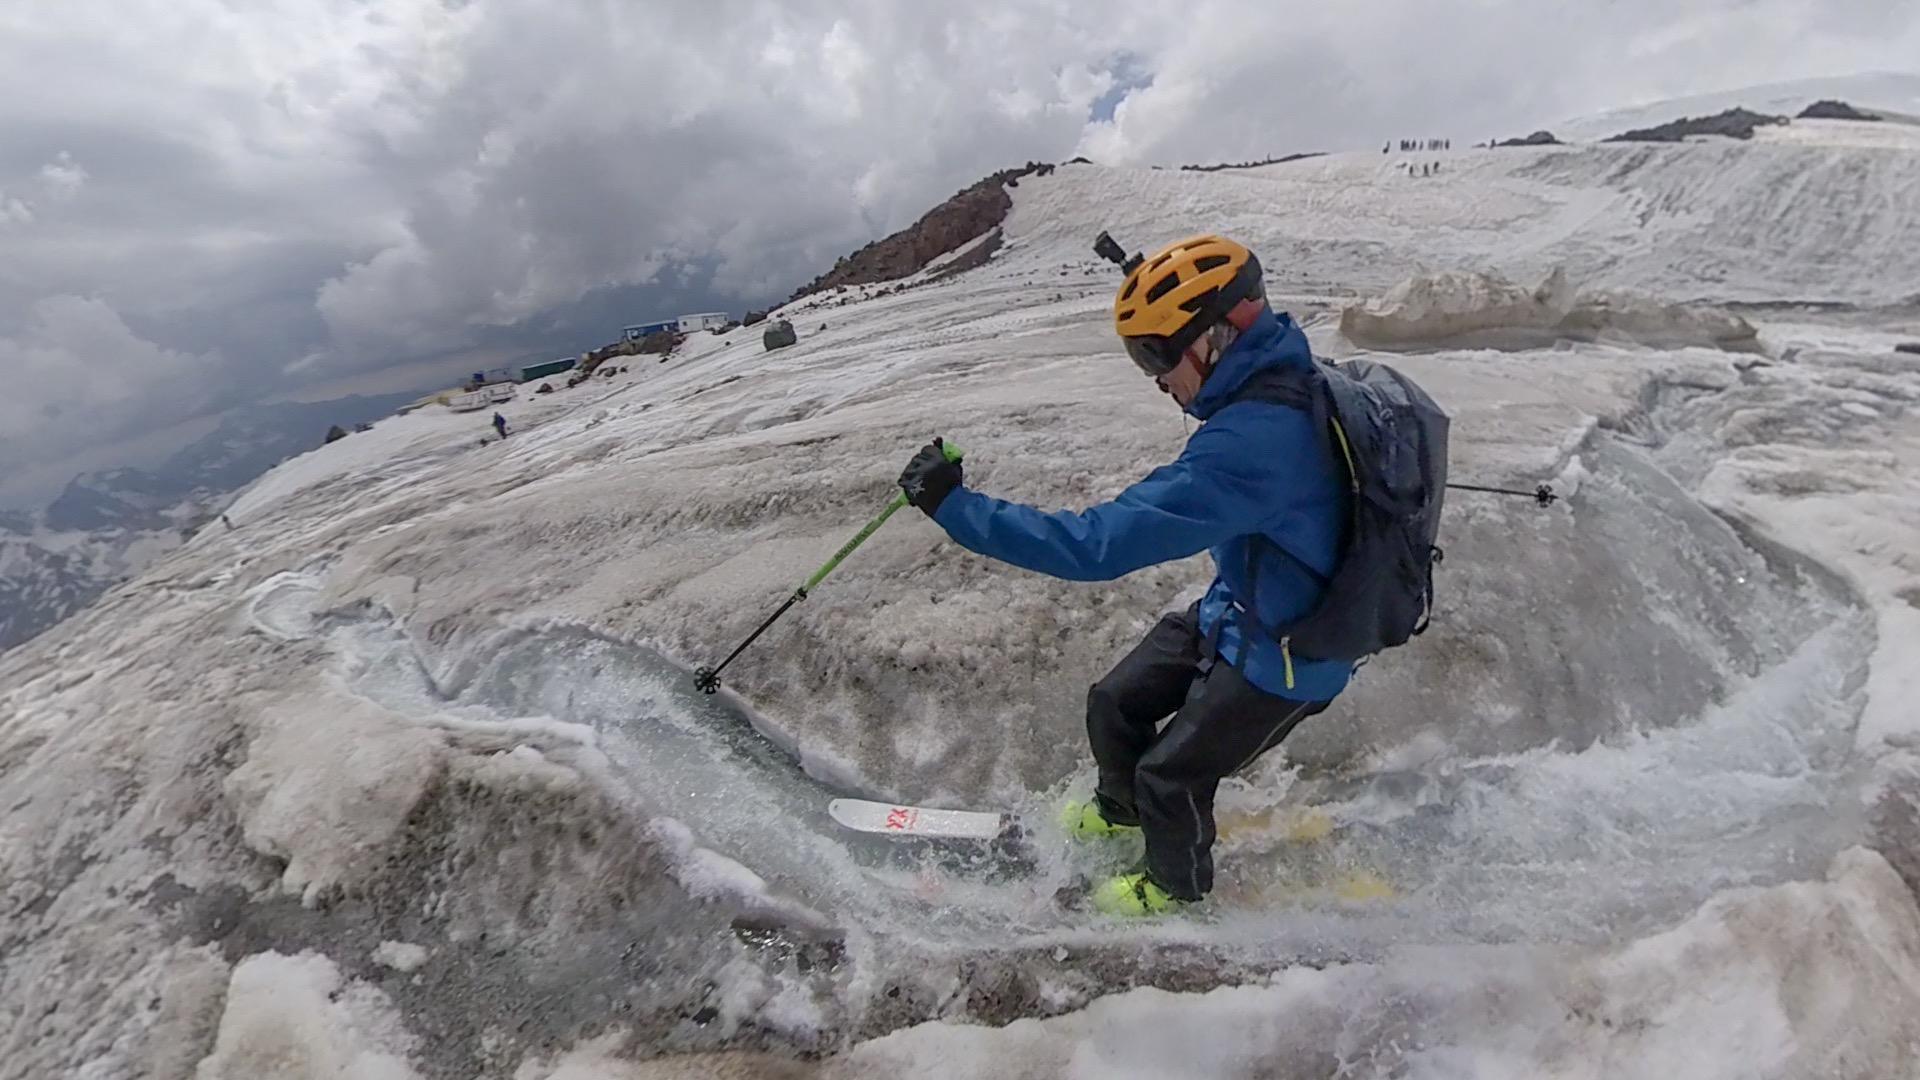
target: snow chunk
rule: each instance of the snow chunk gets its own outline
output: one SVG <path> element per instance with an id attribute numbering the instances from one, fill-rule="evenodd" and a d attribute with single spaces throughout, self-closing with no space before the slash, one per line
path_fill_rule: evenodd
<path id="1" fill-rule="evenodd" d="M 377 989 L 358 981 L 347 982 L 330 959 L 310 952 L 290 957 L 270 951 L 249 957 L 234 968 L 213 1051 L 199 1063 L 195 1080 L 256 1080 L 267 1076 L 282 1080 L 415 1080 L 419 1075 L 406 1060 L 414 1041 L 401 1023 L 390 999 Z"/>
<path id="2" fill-rule="evenodd" d="M 441 736 L 364 699 L 318 689 L 288 698 L 259 714 L 265 731 L 250 743 L 247 762 L 227 777 L 225 791 L 241 822 L 246 843 L 257 851 L 288 860 L 281 884 L 311 904 L 323 889 L 355 882 L 379 866 L 383 846 L 401 831 L 410 812 L 440 772 L 447 754 Z"/>
<path id="3" fill-rule="evenodd" d="M 1574 307 L 1556 328 L 1559 336 L 1584 341 L 1618 340 L 1642 346 L 1667 349 L 1703 346 L 1735 351 L 1758 351 L 1758 330 L 1744 318 L 1707 305 L 1666 303 L 1637 292 L 1616 289 L 1583 292 Z"/>
<path id="4" fill-rule="evenodd" d="M 1528 344 L 1536 345 L 1553 336 L 1553 330 L 1572 308 L 1573 295 L 1563 270 L 1558 268 L 1537 288 L 1529 291 L 1494 273 L 1445 272 L 1412 276 L 1379 297 L 1346 308 L 1342 313 L 1341 330 L 1352 342 L 1369 347 L 1393 347 L 1503 331 L 1527 335 Z"/>
<path id="5" fill-rule="evenodd" d="M 1446 272 L 1413 276 L 1377 298 L 1344 309 L 1340 329 L 1355 344 L 1371 348 L 1421 347 L 1441 343 L 1511 349 L 1544 347 L 1557 340 L 1616 341 L 1661 349 L 1700 346 L 1749 351 L 1758 349 L 1757 330 L 1742 317 L 1701 305 L 1672 304 L 1625 290 L 1603 290 L 1577 294 L 1558 267 L 1538 287 L 1528 290 L 1495 273 Z"/>
<path id="6" fill-rule="evenodd" d="M 1028 1075 L 1239 1077 L 1259 1071 L 1259 1063 L 1295 1062 L 1301 1075 L 1562 1076 L 1618 1075 L 1735 1078 L 1752 1076 L 1903 1075 L 1920 1032 L 1920 909 L 1884 857 L 1857 847 L 1834 858 L 1825 881 L 1728 891 L 1673 929 L 1596 957 L 1503 949 L 1412 948 L 1381 963 L 1283 971 L 1266 984 L 1182 995 L 1146 988 L 1099 999 L 1080 1012 L 998 1028 L 928 1023 L 861 1044 L 826 1068 L 834 1080 L 903 1075 L 999 1078 L 1017 1061 Z"/>
<path id="7" fill-rule="evenodd" d="M 429 951 L 421 945 L 388 940 L 383 942 L 373 950 L 371 957 L 374 962 L 404 973 L 412 972 L 424 964 Z"/>
<path id="8" fill-rule="evenodd" d="M 650 832 L 668 852 L 674 866 L 674 877 L 696 899 L 751 898 L 764 897 L 767 893 L 767 882 L 748 868 L 712 850 L 698 846 L 693 834 L 687 826 L 671 818 L 660 818 L 651 823 Z"/>
<path id="9" fill-rule="evenodd" d="M 1577 494 L 1583 481 L 1593 475 L 1585 466 L 1579 454 L 1572 454 L 1566 464 L 1550 483 L 1552 490 L 1562 500 L 1571 499 Z"/>
<path id="10" fill-rule="evenodd" d="M 675 880 L 696 900 L 729 902 L 744 910 L 798 928 L 817 931 L 832 930 L 835 924 L 824 915 L 802 903 L 773 893 L 767 881 L 748 867 L 716 851 L 700 846 L 693 832 L 678 820 L 662 817 L 649 823 L 648 835 L 662 846 Z"/>

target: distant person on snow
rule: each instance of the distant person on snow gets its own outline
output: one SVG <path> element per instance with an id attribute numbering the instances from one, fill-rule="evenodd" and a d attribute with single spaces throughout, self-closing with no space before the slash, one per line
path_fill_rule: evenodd
<path id="1" fill-rule="evenodd" d="M 937 440 L 916 454 L 899 479 L 910 501 L 971 551 L 1061 579 L 1098 582 L 1209 550 L 1218 572 L 1206 594 L 1185 611 L 1165 614 L 1137 646 L 1089 690 L 1086 723 L 1099 778 L 1094 799 L 1064 807 L 1066 829 L 1078 840 L 1144 831 L 1146 869 L 1099 883 L 1092 903 L 1111 915 L 1155 915 L 1204 897 L 1213 886 L 1214 799 L 1219 782 L 1279 744 L 1301 721 L 1323 711 L 1347 685 L 1353 662 L 1304 658 L 1267 628 L 1287 626 L 1316 609 L 1335 571 L 1351 509 L 1346 468 L 1336 461 L 1331 441 L 1300 404 L 1283 404 L 1263 388 L 1298 383 L 1315 370 L 1307 339 L 1289 316 L 1269 309 L 1258 259 L 1238 242 L 1210 235 L 1176 242 L 1129 269 L 1115 302 L 1115 326 L 1131 360 L 1187 413 L 1203 422 L 1174 462 L 1156 469 L 1106 503 L 1078 512 L 1051 512 L 996 499 L 964 487 L 961 463 L 947 461 Z"/>
<path id="2" fill-rule="evenodd" d="M 499 437 L 503 439 L 507 437 L 509 433 L 509 427 L 508 422 L 504 416 L 497 411 L 493 416 L 492 423 Z"/>

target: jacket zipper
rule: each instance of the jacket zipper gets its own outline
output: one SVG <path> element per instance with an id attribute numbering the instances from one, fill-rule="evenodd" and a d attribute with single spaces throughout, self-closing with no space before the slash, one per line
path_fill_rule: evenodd
<path id="1" fill-rule="evenodd" d="M 1295 682 L 1293 666 L 1290 650 L 1290 635 L 1281 637 L 1279 642 L 1282 655 L 1286 688 L 1295 689 Z"/>

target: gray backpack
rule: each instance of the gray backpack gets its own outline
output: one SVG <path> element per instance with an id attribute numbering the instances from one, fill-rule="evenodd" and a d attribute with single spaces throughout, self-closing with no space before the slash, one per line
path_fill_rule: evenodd
<path id="1" fill-rule="evenodd" d="M 1447 479 L 1448 416 L 1414 381 L 1391 367 L 1363 359 L 1339 364 L 1316 362 L 1312 371 L 1278 370 L 1255 376 L 1233 398 L 1283 404 L 1306 411 L 1332 446 L 1334 459 L 1346 464 L 1352 512 L 1333 575 L 1326 578 L 1263 537 L 1250 546 L 1247 614 L 1251 617 L 1254 571 L 1260 551 L 1270 548 L 1302 566 L 1327 585 L 1321 603 L 1309 613 L 1280 627 L 1266 627 L 1254 620 L 1254 629 L 1276 640 L 1287 638 L 1293 656 L 1357 662 L 1425 631 L 1433 604 L 1433 565 L 1443 557 L 1436 542 Z"/>

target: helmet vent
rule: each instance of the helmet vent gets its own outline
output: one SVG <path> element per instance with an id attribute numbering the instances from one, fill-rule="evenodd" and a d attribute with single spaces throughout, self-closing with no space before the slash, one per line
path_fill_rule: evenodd
<path id="1" fill-rule="evenodd" d="M 1136 276 L 1129 279 L 1126 283 L 1120 297 L 1122 301 L 1129 300 L 1138 286 L 1139 278 Z"/>
<path id="2" fill-rule="evenodd" d="M 1177 274 L 1169 274 L 1150 286 L 1146 294 L 1146 301 L 1151 302 L 1157 300 L 1162 296 L 1176 288 L 1181 283 Z"/>
<path id="3" fill-rule="evenodd" d="M 1232 260 L 1226 255 L 1215 254 L 1201 257 L 1195 260 L 1195 266 L 1197 270 L 1203 272 L 1223 266 L 1228 265 Z"/>

